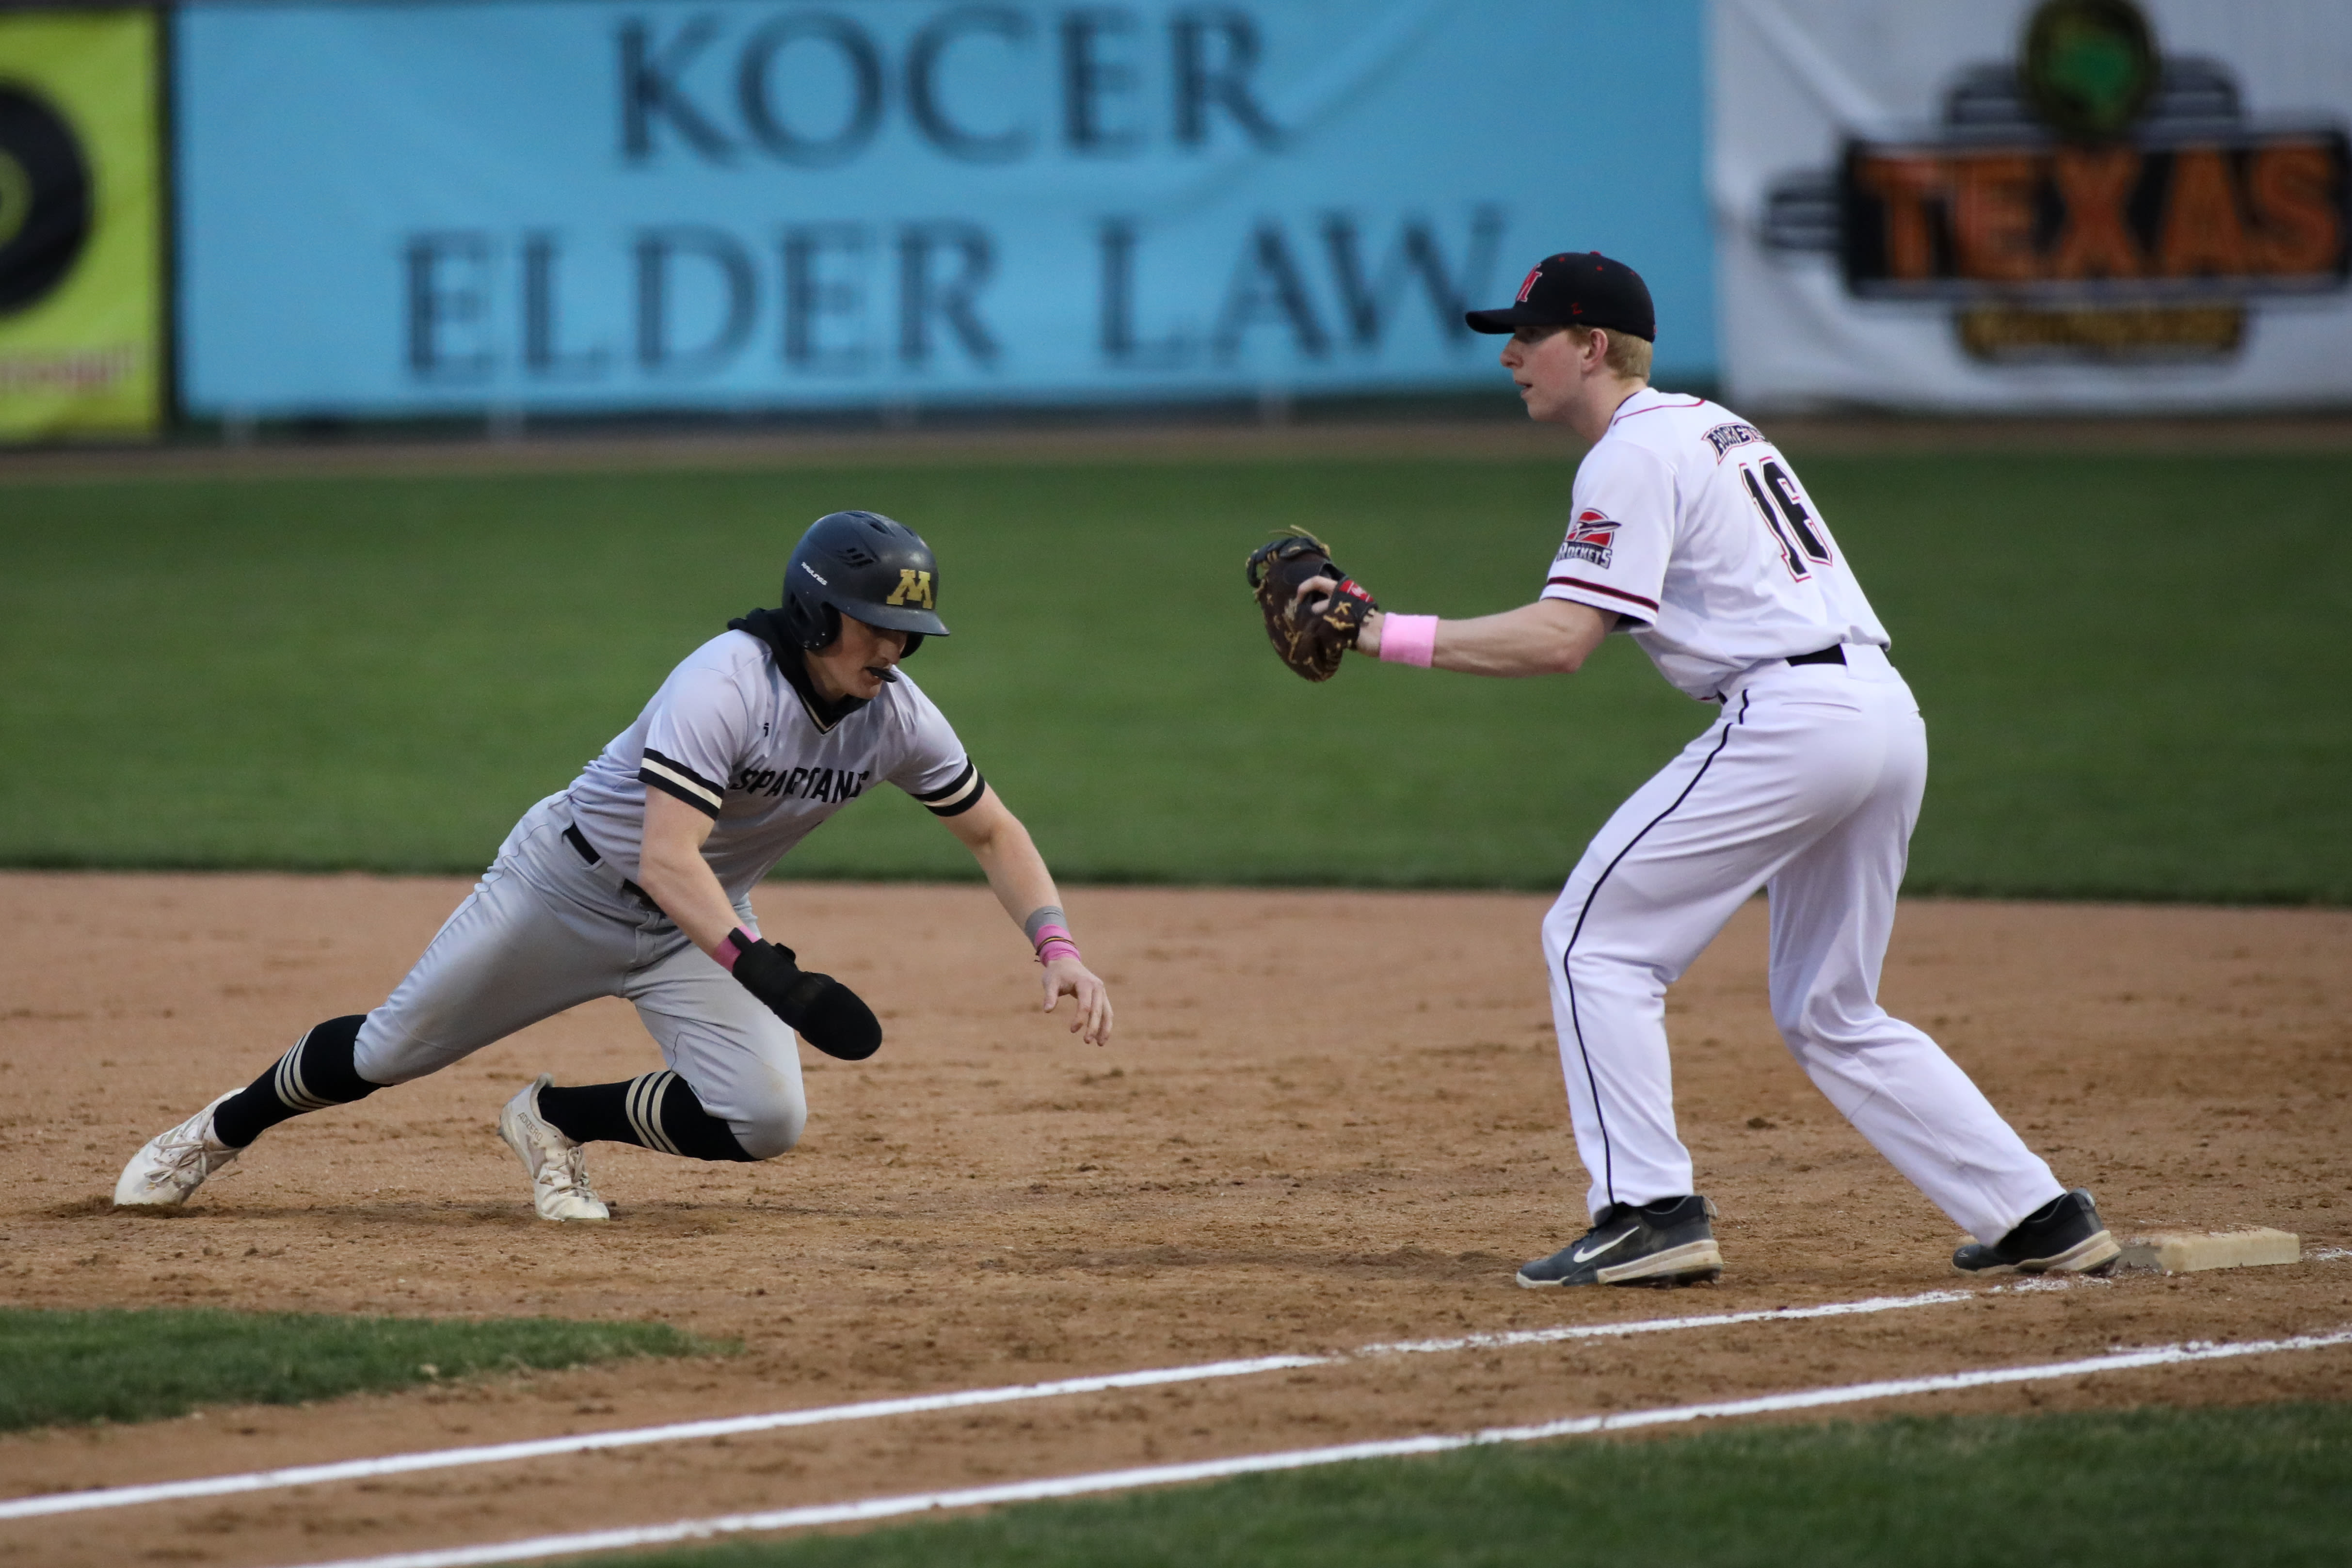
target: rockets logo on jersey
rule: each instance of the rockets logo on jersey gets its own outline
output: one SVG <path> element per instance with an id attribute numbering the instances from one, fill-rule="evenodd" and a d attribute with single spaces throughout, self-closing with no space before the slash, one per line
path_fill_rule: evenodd
<path id="1" fill-rule="evenodd" d="M 1580 561 L 1598 568 L 1607 568 L 1611 563 L 1615 536 L 1621 525 L 1596 509 L 1585 508 L 1578 512 L 1555 561 L 1555 565 L 1570 560 Z"/>
<path id="2" fill-rule="evenodd" d="M 1716 426 L 1704 433 L 1704 438 L 1714 447 L 1718 462 L 1724 454 L 1735 447 L 1763 440 L 1761 433 L 1753 426 L 1743 422 L 1732 422 Z"/>

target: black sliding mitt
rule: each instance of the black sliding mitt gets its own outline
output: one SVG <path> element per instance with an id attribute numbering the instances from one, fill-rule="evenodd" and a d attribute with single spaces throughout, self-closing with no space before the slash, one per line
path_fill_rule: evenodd
<path id="1" fill-rule="evenodd" d="M 873 1012 L 852 990 L 829 975 L 799 969 L 793 950 L 762 939 L 741 950 L 731 970 L 735 978 L 814 1047 L 842 1060 L 862 1060 L 874 1055 L 882 1041 L 881 1026 Z"/>

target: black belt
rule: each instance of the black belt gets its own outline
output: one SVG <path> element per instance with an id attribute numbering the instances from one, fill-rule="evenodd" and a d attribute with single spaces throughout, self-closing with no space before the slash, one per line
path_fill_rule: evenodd
<path id="1" fill-rule="evenodd" d="M 1786 657 L 1780 662 L 1790 666 L 1825 664 L 1845 665 L 1846 661 L 1841 643 L 1806 653 Z M 1723 693 L 1717 692 L 1709 700 L 1725 701 Z"/>
<path id="2" fill-rule="evenodd" d="M 603 857 L 574 826 L 567 826 L 562 834 L 563 838 L 571 845 L 588 866 L 600 864 Z M 659 907 L 644 889 L 633 881 L 624 879 L 619 889 L 656 912 L 662 912 Z"/>

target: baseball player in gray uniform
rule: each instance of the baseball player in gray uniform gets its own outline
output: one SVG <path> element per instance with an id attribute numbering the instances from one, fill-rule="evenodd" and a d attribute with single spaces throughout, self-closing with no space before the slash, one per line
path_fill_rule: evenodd
<path id="1" fill-rule="evenodd" d="M 1648 386 L 1654 314 L 1646 285 L 1624 264 L 1590 253 L 1552 255 L 1529 272 L 1511 306 L 1467 314 L 1474 330 L 1512 336 L 1501 355 L 1532 418 L 1563 425 L 1591 444 L 1574 479 L 1571 524 L 1536 603 L 1476 620 L 1370 613 L 1364 592 L 1320 574 L 1300 587 L 1297 603 L 1354 630 L 1354 650 L 1389 661 L 1502 678 L 1575 671 L 1612 629 L 1626 631 L 1677 689 L 1721 708 L 1717 721 L 1617 810 L 1591 842 L 1543 925 L 1543 942 L 1576 1142 L 1591 1178 L 1584 1237 L 1518 1271 L 1519 1285 L 1664 1284 L 1717 1278 L 1721 1255 L 1673 1114 L 1664 991 L 1759 888 L 1769 891 L 1769 984 L 1773 1015 L 1789 1049 L 1833 1105 L 1975 1241 L 1954 1255 L 1962 1271 L 2102 1269 L 2119 1254 L 2086 1191 L 2065 1189 L 1930 1037 L 1880 1007 L 1875 994 L 1926 776 L 1925 725 L 1852 567 L 1787 458 L 1760 431 L 1715 403 Z M 1334 595 L 1352 593 L 1360 604 L 1333 616 Z"/>
<path id="2" fill-rule="evenodd" d="M 848 1060 L 870 1056 L 883 1037 L 874 1013 L 845 984 L 798 966 L 794 951 L 761 936 L 749 895 L 787 851 L 848 803 L 882 782 L 911 793 L 966 844 L 1041 963 L 1044 1009 L 1073 1000 L 1072 1032 L 1100 1045 L 1112 1032 L 1111 1003 L 1072 939 L 1051 875 L 1024 827 L 987 784 L 940 711 L 898 667 L 926 638 L 948 635 L 937 613 L 938 571 L 931 551 L 911 529 L 875 513 L 847 510 L 819 519 L 791 554 L 780 608 L 752 611 L 679 663 L 638 716 L 567 789 L 532 806 L 509 836 L 494 862 L 383 1005 L 315 1025 L 268 1070 L 144 1145 L 123 1170 L 114 1197 L 121 1206 L 177 1206 L 271 1125 L 425 1076 L 537 1021 L 599 995 L 629 999 L 667 1065 L 624 1082 L 559 1088 L 543 1073 L 503 1108 L 498 1128 L 530 1174 L 537 1214 L 558 1222 L 609 1218 L 585 1172 L 583 1145 L 606 1139 L 706 1161 L 765 1161 L 794 1147 L 807 1117 L 794 1036 Z"/>

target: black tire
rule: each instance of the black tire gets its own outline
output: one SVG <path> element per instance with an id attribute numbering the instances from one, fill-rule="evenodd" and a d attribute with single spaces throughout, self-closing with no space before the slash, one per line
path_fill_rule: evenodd
<path id="1" fill-rule="evenodd" d="M 44 299 L 68 276 L 87 245 L 91 225 L 91 184 L 88 163 L 71 126 L 53 106 L 21 84 L 0 83 L 0 316 L 19 312 Z"/>

